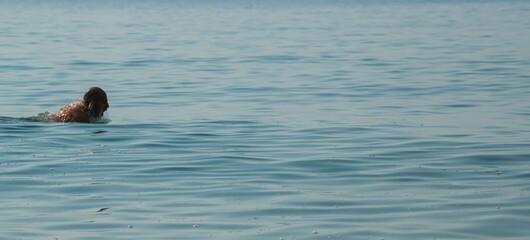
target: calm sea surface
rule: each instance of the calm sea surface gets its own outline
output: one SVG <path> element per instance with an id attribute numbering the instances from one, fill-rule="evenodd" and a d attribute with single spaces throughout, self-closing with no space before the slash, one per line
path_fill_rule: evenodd
<path id="1" fill-rule="evenodd" d="M 12 1 L 0 0 L 0 239 L 15 239 L 407 239 L 529 239 L 530 233 L 530 1 L 293 1 L 116 1 Z M 28 119 L 46 111 L 54 112 L 83 95 L 90 86 L 100 86 L 108 92 L 110 105 L 107 124 L 74 124 L 50 123 Z"/>

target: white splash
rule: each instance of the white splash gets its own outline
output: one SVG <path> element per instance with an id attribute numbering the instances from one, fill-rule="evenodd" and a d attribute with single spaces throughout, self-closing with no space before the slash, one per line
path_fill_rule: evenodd
<path id="1" fill-rule="evenodd" d="M 99 124 L 104 124 L 108 123 L 112 121 L 108 116 L 107 112 L 106 112 L 100 117 L 91 117 L 89 121 L 90 123 Z"/>

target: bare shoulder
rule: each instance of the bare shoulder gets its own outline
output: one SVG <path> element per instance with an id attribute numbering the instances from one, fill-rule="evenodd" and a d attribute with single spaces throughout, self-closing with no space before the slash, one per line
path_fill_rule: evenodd
<path id="1" fill-rule="evenodd" d="M 57 115 L 56 116 L 56 120 L 60 122 L 83 122 L 88 123 L 89 121 L 89 117 L 87 113 L 86 108 L 83 101 L 81 100 L 76 100 L 76 101 L 60 109 Z"/>
<path id="2" fill-rule="evenodd" d="M 107 96 L 105 91 L 98 87 L 92 87 L 88 89 L 83 98 L 83 100 L 78 100 L 60 109 L 58 113 L 55 118 L 56 121 L 63 122 L 80 122 L 85 123 L 96 122 L 102 118 L 103 114 L 109 107 Z"/>

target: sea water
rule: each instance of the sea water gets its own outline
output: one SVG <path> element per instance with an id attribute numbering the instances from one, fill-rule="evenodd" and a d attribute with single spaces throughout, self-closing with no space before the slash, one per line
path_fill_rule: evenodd
<path id="1" fill-rule="evenodd" d="M 0 239 L 391 239 L 528 239 L 530 232 L 530 1 L 434 1 L 412 0 L 390 1 L 162 1 L 66 1 L 2 1 L 0 7 Z M 91 85 L 106 89 L 110 105 L 107 124 L 67 124 L 44 121 L 38 114 L 52 113 L 81 97 Z"/>

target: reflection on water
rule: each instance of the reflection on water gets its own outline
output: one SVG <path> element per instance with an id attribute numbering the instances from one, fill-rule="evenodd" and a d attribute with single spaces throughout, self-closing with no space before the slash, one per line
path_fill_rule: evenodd
<path id="1" fill-rule="evenodd" d="M 529 83 L 527 3 L 523 1 L 495 2 L 472 1 L 458 2 L 404 1 L 388 3 L 353 1 L 270 2 L 236 1 L 183 3 L 175 1 L 93 1 L 81 3 L 60 0 L 52 2 L 0 1 L 0 67 L 3 86 L 0 90 L 0 238 L 11 239 L 434 239 L 527 239 L 530 222 L 528 200 L 529 157 Z M 69 124 L 53 122 L 53 113 L 94 84 L 106 89 L 111 107 L 99 124 Z"/>

